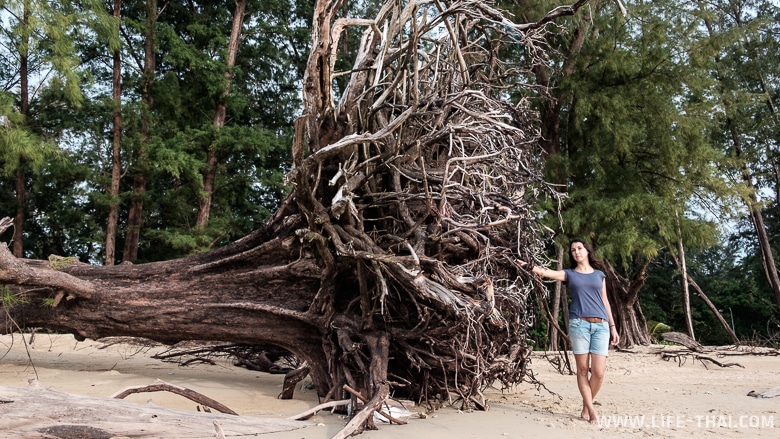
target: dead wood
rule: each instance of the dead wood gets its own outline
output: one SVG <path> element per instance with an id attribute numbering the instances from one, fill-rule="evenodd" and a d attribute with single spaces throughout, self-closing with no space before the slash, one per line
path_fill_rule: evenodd
<path id="1" fill-rule="evenodd" d="M 723 363 L 714 359 L 711 357 L 692 352 L 665 352 L 661 353 L 661 358 L 667 361 L 674 359 L 680 367 L 684 365 L 687 358 L 691 358 L 702 363 L 706 369 L 707 367 L 707 361 L 712 363 L 720 367 L 729 367 L 736 366 L 744 368 L 741 364 L 732 362 L 727 363 Z"/>
<path id="2" fill-rule="evenodd" d="M 377 409 L 376 412 L 383 416 L 390 422 L 402 425 L 407 423 L 405 421 L 394 418 L 384 411 L 380 409 Z M 369 401 L 362 395 L 357 390 L 353 389 L 347 385 L 345 385 L 344 388 L 346 390 L 352 395 L 359 399 L 364 404 Z"/>
<path id="3" fill-rule="evenodd" d="M 663 339 L 666 341 L 680 344 L 693 351 L 697 352 L 701 352 L 705 349 L 703 346 L 686 334 L 678 332 L 673 332 L 669 331 L 662 334 Z"/>
<path id="4" fill-rule="evenodd" d="M 293 398 L 294 390 L 298 382 L 302 381 L 309 373 L 310 369 L 308 366 L 304 365 L 296 369 L 288 372 L 285 376 L 282 389 L 278 398 L 284 400 Z"/>
<path id="5" fill-rule="evenodd" d="M 211 398 L 193 390 L 168 383 L 158 379 L 154 384 L 129 387 L 115 393 L 111 398 L 122 399 L 129 395 L 136 393 L 167 391 L 185 397 L 206 407 L 212 408 L 227 414 L 236 415 L 238 414 L 226 406 Z"/>
<path id="6" fill-rule="evenodd" d="M 295 421 L 280 419 L 265 419 L 216 413 L 207 413 L 166 408 L 151 404 L 138 404 L 114 398 L 95 398 L 63 393 L 43 388 L 28 388 L 0 387 L 0 400 L 4 401 L 1 407 L 0 429 L 5 437 L 40 437 L 44 434 L 62 433 L 59 437 L 103 438 L 118 437 L 150 437 L 201 438 L 205 436 L 213 436 L 216 426 L 213 422 L 219 422 L 221 429 L 226 436 L 231 437 L 296 430 L 313 424 L 303 421 Z"/>
<path id="7" fill-rule="evenodd" d="M 327 408 L 331 408 L 343 406 L 345 407 L 349 405 L 351 401 L 350 399 L 345 399 L 347 400 L 332 401 L 320 404 L 306 411 L 296 415 L 286 418 L 292 420 L 304 420 L 309 418 L 313 415 L 322 410 Z"/>
<path id="8" fill-rule="evenodd" d="M 751 391 L 746 395 L 758 398 L 771 398 L 780 396 L 780 386 L 778 386 L 760 393 L 755 391 Z"/>

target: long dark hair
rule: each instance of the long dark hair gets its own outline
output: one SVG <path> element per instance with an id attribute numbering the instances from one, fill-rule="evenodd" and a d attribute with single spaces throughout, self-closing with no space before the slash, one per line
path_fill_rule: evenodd
<path id="1" fill-rule="evenodd" d="M 600 259 L 596 258 L 595 253 L 592 247 L 588 242 L 581 238 L 573 238 L 569 244 L 568 252 L 570 260 L 570 265 L 572 269 L 576 268 L 577 264 L 575 261 L 571 251 L 571 248 L 574 243 L 581 243 L 588 253 L 588 259 L 589 263 L 594 269 L 603 270 L 603 266 Z"/>

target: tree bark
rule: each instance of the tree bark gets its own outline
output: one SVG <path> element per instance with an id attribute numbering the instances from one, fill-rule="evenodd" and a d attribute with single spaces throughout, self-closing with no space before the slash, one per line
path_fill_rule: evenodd
<path id="1" fill-rule="evenodd" d="M 23 257 L 23 228 L 25 220 L 25 200 L 26 182 L 24 166 L 26 161 L 22 155 L 19 160 L 19 166 L 16 172 L 15 185 L 15 195 L 16 213 L 14 217 L 13 250 L 14 256 L 19 257 Z"/>
<path id="2" fill-rule="evenodd" d="M 679 262 L 678 266 L 680 270 L 683 296 L 683 303 L 687 329 L 690 337 L 695 340 L 690 302 L 690 298 L 688 277 L 686 261 L 679 218 L 679 213 L 675 208 L 675 214 L 677 221 L 677 247 L 679 258 Z"/>
<path id="3" fill-rule="evenodd" d="M 195 257 L 159 263 L 102 267 L 79 263 L 57 267 L 56 272 L 49 261 L 23 261 L 27 279 L 33 279 L 39 288 L 23 290 L 27 299 L 14 307 L 12 317 L 4 313 L 0 324 L 6 333 L 14 327 L 11 318 L 21 327 L 41 327 L 73 333 L 80 339 L 95 339 L 122 334 L 170 343 L 186 340 L 218 340 L 263 345 L 275 345 L 289 350 L 310 364 L 317 388 L 324 392 L 329 389 L 320 329 L 324 321 L 305 312 L 317 289 L 319 270 L 313 259 L 299 259 L 299 248 L 288 239 L 274 238 L 264 242 L 262 238 L 291 232 L 288 230 L 272 230 L 276 223 L 270 223 L 267 227 L 220 251 Z M 67 298 L 55 307 L 43 306 L 44 300 L 53 298 L 58 291 L 67 291 Z M 71 281 L 54 283 L 55 278 L 46 273 L 57 273 Z M 288 219 L 289 225 L 301 225 Z M 4 281 L 21 282 L 3 277 Z M 89 294 L 82 285 L 91 287 Z"/>
<path id="4" fill-rule="evenodd" d="M 605 262 L 608 296 L 617 328 L 620 335 L 620 342 L 618 346 L 622 348 L 627 348 L 637 345 L 647 345 L 652 342 L 648 332 L 646 320 L 644 316 L 638 299 L 639 293 L 647 278 L 647 271 L 650 261 L 648 260 L 642 264 L 635 278 L 631 280 L 618 274 L 611 264 Z"/>
<path id="5" fill-rule="evenodd" d="M 224 431 L 228 437 L 251 437 L 269 433 L 297 430 L 314 424 L 308 422 L 285 419 L 260 419 L 250 416 L 238 416 L 220 413 L 207 413 L 166 408 L 150 404 L 140 404 L 117 399 L 88 397 L 63 393 L 48 389 L 39 388 L 0 387 L 0 396 L 3 400 L 3 436 L 17 438 L 40 438 L 45 437 L 72 438 L 146 437 L 188 439 L 215 437 L 214 431 Z"/>

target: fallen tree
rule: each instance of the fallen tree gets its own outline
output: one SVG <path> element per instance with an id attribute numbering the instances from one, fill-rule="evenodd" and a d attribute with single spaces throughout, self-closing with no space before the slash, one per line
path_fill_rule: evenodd
<path id="1" fill-rule="evenodd" d="M 312 424 L 307 422 L 279 419 L 244 417 L 220 413 L 207 413 L 161 407 L 151 403 L 143 404 L 127 402 L 120 399 L 87 397 L 59 392 L 38 385 L 25 388 L 0 387 L 0 398 L 3 415 L 0 419 L 0 428 L 6 437 L 95 438 L 128 437 L 187 438 L 252 436 L 259 434 L 295 430 Z"/>
<path id="2" fill-rule="evenodd" d="M 341 0 L 320 0 L 315 5 L 312 48 L 303 83 L 304 112 L 296 122 L 292 170 L 288 176 L 293 189 L 272 218 L 259 230 L 225 247 L 183 259 L 145 264 L 98 267 L 60 256 L 41 261 L 15 259 L 5 246 L 0 246 L 0 281 L 9 284 L 3 305 L 2 331 L 40 326 L 94 339 L 123 335 L 174 343 L 187 339 L 279 346 L 301 359 L 323 401 L 350 399 L 361 406 L 347 388 L 367 398 L 346 428 L 345 435 L 374 427 L 371 415 L 390 394 L 433 404 L 450 402 L 466 408 L 488 408 L 482 390 L 496 383 L 511 387 L 528 376 L 528 328 L 533 325 L 532 284 L 513 258 L 529 259 L 543 250 L 544 236 L 534 207 L 541 196 L 559 202 L 562 196 L 542 178 L 537 116 L 529 101 L 545 95 L 529 82 L 534 68 L 545 68 L 545 37 L 554 18 L 575 13 L 586 1 L 556 8 L 538 22 L 515 24 L 485 1 L 388 1 L 373 20 L 339 17 Z M 345 29 L 352 27 L 364 31 L 350 72 L 334 71 Z"/>

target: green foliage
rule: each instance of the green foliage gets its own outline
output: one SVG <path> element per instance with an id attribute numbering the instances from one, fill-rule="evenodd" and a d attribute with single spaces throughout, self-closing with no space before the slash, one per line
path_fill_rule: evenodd
<path id="1" fill-rule="evenodd" d="M 626 19 L 611 14 L 597 16 L 598 37 L 591 36 L 576 59 L 584 67 L 562 80 L 562 88 L 570 105 L 564 109 L 562 146 L 564 150 L 552 169 L 565 169 L 570 195 L 563 216 L 567 236 L 582 236 L 591 240 L 598 248 L 601 255 L 627 268 L 637 259 L 655 258 L 669 236 L 676 237 L 676 211 L 689 212 L 698 197 L 711 195 L 707 190 L 722 186 L 713 163 L 720 157 L 700 131 L 705 121 L 680 107 L 680 97 L 696 78 L 697 72 L 685 64 L 679 52 L 681 46 L 690 41 L 690 23 L 684 19 L 681 24 L 668 20 L 670 11 L 665 1 L 631 5 L 632 15 Z M 683 222 L 683 239 L 704 243 L 714 243 L 718 235 L 714 224 L 688 220 Z"/>
<path id="2" fill-rule="evenodd" d="M 27 173 L 25 252 L 28 257 L 44 258 L 51 254 L 71 254 L 88 263 L 103 260 L 107 212 L 112 204 L 120 207 L 117 259 L 121 257 L 129 201 L 133 197 L 132 176 L 142 173 L 147 180 L 139 261 L 169 259 L 222 245 L 254 230 L 269 217 L 288 190 L 282 179 L 289 169 L 292 121 L 300 110 L 299 88 L 310 40 L 312 3 L 300 0 L 249 1 L 229 95 L 225 96 L 226 49 L 235 3 L 220 1 L 199 2 L 194 8 L 172 3 L 160 9 L 156 29 L 157 64 L 150 91 L 151 108 L 142 99 L 143 46 L 147 23 L 145 5 L 125 2 L 119 24 L 102 2 L 89 1 L 74 15 L 69 4 L 50 4 L 46 17 L 35 15 L 33 20 L 55 22 L 54 10 L 62 12 L 53 38 L 63 40 L 57 49 L 64 55 L 68 43 L 81 54 L 81 65 L 69 64 L 68 76 L 59 76 L 37 86 L 40 91 L 31 102 L 27 128 L 0 135 L 27 136 L 28 140 L 9 143 L 15 148 L 30 144 L 24 167 L 38 166 L 34 175 Z M 119 197 L 109 196 L 112 116 L 115 106 L 111 94 L 111 55 L 119 49 L 122 62 L 122 178 Z M 193 229 L 208 149 L 217 151 L 219 164 L 209 226 L 204 230 Z M 13 176 L 22 156 L 12 148 L 2 148 L 0 159 L 6 178 L 0 181 L 0 209 L 6 213 L 16 211 Z M 17 69 L 6 51 L 0 49 L 0 81 L 9 84 L 19 81 L 9 75 Z M 218 129 L 212 126 L 217 103 L 221 100 L 228 104 L 225 126 Z M 73 99 L 72 84 L 81 84 L 84 100 Z M 4 103 L 11 110 L 18 95 L 6 94 Z M 6 111 L 15 125 L 18 112 Z M 15 47 L 16 37 L 3 47 Z M 148 128 L 149 138 L 142 134 L 142 128 Z M 64 57 L 57 66 L 68 66 Z M 118 39 L 120 23 L 124 37 Z"/>
<path id="3" fill-rule="evenodd" d="M 28 167 L 38 172 L 47 162 L 58 158 L 58 150 L 55 145 L 43 141 L 27 127 L 24 124 L 24 117 L 13 105 L 13 97 L 8 93 L 0 92 L 0 113 L 3 117 L 2 126 L 0 126 L 0 163 L 2 163 L 2 175 L 6 177 L 14 177 L 19 167 Z"/>
<path id="4" fill-rule="evenodd" d="M 647 320 L 647 329 L 650 336 L 655 340 L 659 340 L 663 333 L 671 331 L 671 326 L 664 323 L 651 320 Z"/>
<path id="5" fill-rule="evenodd" d="M 50 255 L 48 259 L 51 267 L 55 270 L 61 270 L 72 266 L 78 262 L 78 258 L 74 257 L 63 257 L 54 255 Z"/>
<path id="6" fill-rule="evenodd" d="M 27 298 L 23 295 L 14 293 L 4 285 L 0 285 L 0 300 L 2 301 L 0 304 L 3 310 L 9 310 L 18 304 L 22 304 L 27 303 Z"/>

